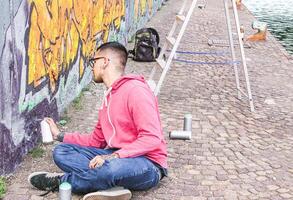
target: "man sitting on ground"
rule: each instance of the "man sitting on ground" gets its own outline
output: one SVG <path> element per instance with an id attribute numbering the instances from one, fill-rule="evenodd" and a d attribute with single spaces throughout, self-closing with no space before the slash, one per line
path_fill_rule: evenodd
<path id="1" fill-rule="evenodd" d="M 69 133 L 60 132 L 52 118 L 47 118 L 54 139 L 63 142 L 55 147 L 53 154 L 53 158 L 56 164 L 64 173 L 62 174 L 54 174 L 46 172 L 38 172 L 32 173 L 29 177 L 30 184 L 39 189 L 48 191 L 57 189 L 62 182 L 69 182 L 72 186 L 72 193 L 87 194 L 83 199 L 100 199 L 101 196 L 107 196 L 107 199 L 130 199 L 131 195 L 130 190 L 109 190 L 108 189 L 120 186 L 132 190 L 146 190 L 156 186 L 163 177 L 167 175 L 167 161 L 166 144 L 163 135 L 157 102 L 156 98 L 145 81 L 143 77 L 134 75 L 124 75 L 125 68 L 128 55 L 126 48 L 122 45 L 116 42 L 110 42 L 102 45 L 98 48 L 94 58 L 91 59 L 93 75 L 93 80 L 97 83 L 104 83 L 107 88 L 99 113 L 99 118 L 95 128 L 91 134 Z M 100 192 L 101 190 L 108 190 L 107 192 Z"/>

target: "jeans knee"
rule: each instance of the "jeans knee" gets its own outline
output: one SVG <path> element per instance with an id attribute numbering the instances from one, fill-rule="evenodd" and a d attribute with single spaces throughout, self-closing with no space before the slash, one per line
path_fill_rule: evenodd
<path id="1" fill-rule="evenodd" d="M 99 175 L 98 175 L 101 180 L 108 182 L 108 181 L 111 182 L 114 180 L 114 172 L 112 171 L 108 168 L 107 168 L 103 170 L 103 173 L 99 173 Z"/>
<path id="2" fill-rule="evenodd" d="M 115 173 L 117 172 L 112 171 L 110 167 L 106 165 L 107 166 L 103 166 L 101 169 L 97 169 L 96 171 L 96 175 L 95 175 L 99 181 L 100 181 L 112 187 L 114 186 Z"/>
<path id="3" fill-rule="evenodd" d="M 64 159 L 64 155 L 65 157 L 68 153 L 68 151 L 70 147 L 68 144 L 60 144 L 56 146 L 53 151 L 53 158 L 55 162 L 57 162 L 62 159 Z"/>

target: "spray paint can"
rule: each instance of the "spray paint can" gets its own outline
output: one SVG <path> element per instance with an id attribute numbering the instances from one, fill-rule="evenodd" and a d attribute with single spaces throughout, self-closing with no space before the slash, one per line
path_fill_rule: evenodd
<path id="1" fill-rule="evenodd" d="M 47 123 L 45 119 L 43 120 L 42 120 L 40 124 L 41 126 L 42 142 L 45 143 L 49 143 L 53 142 L 53 138 L 50 128 L 49 124 Z"/>
<path id="2" fill-rule="evenodd" d="M 171 131 L 169 134 L 170 139 L 175 139 L 190 140 L 191 138 L 191 131 Z"/>
<path id="3" fill-rule="evenodd" d="M 188 131 L 192 132 L 192 115 L 190 114 L 185 114 L 184 117 L 184 124 L 183 129 L 184 131 Z"/>
<path id="4" fill-rule="evenodd" d="M 64 183 L 60 184 L 59 189 L 59 200 L 71 200 L 72 198 L 71 192 L 72 188 L 70 184 L 67 182 L 62 182 Z"/>

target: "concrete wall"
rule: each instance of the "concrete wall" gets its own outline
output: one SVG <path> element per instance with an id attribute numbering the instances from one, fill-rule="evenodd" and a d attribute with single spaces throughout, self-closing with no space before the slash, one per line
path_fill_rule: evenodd
<path id="1" fill-rule="evenodd" d="M 10 0 L 0 2 L 1 9 L 0 18 L 0 45 L 1 51 L 0 60 L 0 175 L 13 172 L 22 159 L 23 155 L 35 146 L 40 139 L 40 133 L 39 120 L 46 116 L 58 119 L 60 112 L 80 93 L 81 89 L 91 81 L 91 72 L 86 62 L 98 45 L 104 42 L 115 40 L 125 44 L 130 36 L 134 34 L 137 29 L 143 27 L 146 22 L 157 10 L 161 6 L 162 0 L 50 0 L 46 1 L 40 0 Z"/>

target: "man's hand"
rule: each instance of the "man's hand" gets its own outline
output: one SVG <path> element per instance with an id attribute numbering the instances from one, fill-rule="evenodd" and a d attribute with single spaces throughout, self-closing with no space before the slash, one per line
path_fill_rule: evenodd
<path id="1" fill-rule="evenodd" d="M 98 155 L 91 160 L 89 164 L 89 168 L 93 169 L 97 167 L 101 167 L 105 162 L 107 160 L 111 160 L 117 158 L 119 158 L 119 155 L 115 153 L 107 155 Z"/>
<path id="2" fill-rule="evenodd" d="M 53 138 L 54 139 L 56 140 L 58 135 L 60 132 L 60 131 L 57 126 L 53 119 L 51 118 L 45 118 L 46 122 L 49 124 L 50 128 Z"/>

